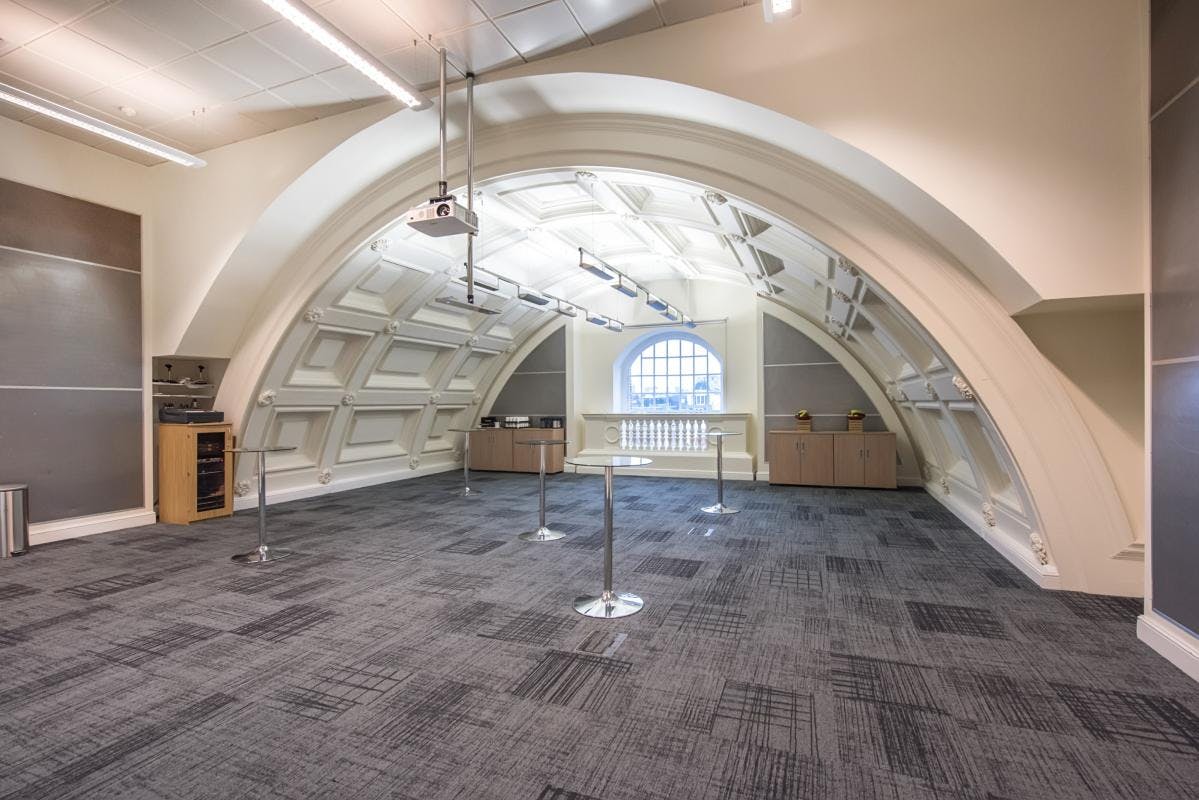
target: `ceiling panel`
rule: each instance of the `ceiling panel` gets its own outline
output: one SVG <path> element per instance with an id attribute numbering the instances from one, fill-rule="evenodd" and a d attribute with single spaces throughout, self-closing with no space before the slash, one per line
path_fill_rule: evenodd
<path id="1" fill-rule="evenodd" d="M 476 73 L 520 62 L 522 58 L 492 22 L 486 22 L 448 34 L 434 41 L 436 45 L 447 47 L 447 58 L 463 71 L 472 71 Z"/>
<path id="2" fill-rule="evenodd" d="M 215 104 L 255 93 L 259 89 L 254 84 L 201 55 L 194 55 L 161 68 L 159 72 L 184 84 Z"/>
<path id="3" fill-rule="evenodd" d="M 562 49 L 572 44 L 586 44 L 586 35 L 563 0 L 554 1 L 503 17 L 496 22 L 500 29 L 512 44 L 526 59 Z"/>
<path id="4" fill-rule="evenodd" d="M 153 28 L 184 43 L 197 50 L 210 46 L 239 34 L 243 30 L 214 14 L 193 0 L 121 0 L 119 8 Z"/>
<path id="5" fill-rule="evenodd" d="M 387 96 L 379 87 L 318 46 L 259 0 L 0 0 L 0 78 L 35 94 L 107 118 L 139 132 L 144 128 L 167 131 L 189 140 L 191 150 L 318 119 Z M 450 61 L 449 79 L 458 80 L 466 70 L 483 73 L 569 49 L 627 36 L 745 4 L 751 0 L 305 0 L 312 9 L 410 83 L 426 91 L 437 85 L 436 47 L 446 46 Z M 91 145 L 92 137 L 55 125 L 54 131 Z M 5 116 L 24 120 L 28 112 L 0 109 Z M 218 111 L 223 115 L 217 124 L 196 122 Z M 121 105 L 137 111 L 133 117 L 123 115 Z M 144 163 L 144 154 L 130 159 Z"/>
<path id="6" fill-rule="evenodd" d="M 609 0 L 567 0 L 568 5 L 592 42 L 597 43 L 618 39 L 655 29 L 663 25 L 662 17 L 652 0 L 623 0 L 619 3 L 614 3 Z"/>
<path id="7" fill-rule="evenodd" d="M 108 8 L 88 16 L 72 24 L 72 29 L 94 41 L 126 56 L 144 66 L 151 67 L 186 56 L 192 52 L 190 48 L 170 37 L 162 34 L 116 8 Z"/>
<path id="8" fill-rule="evenodd" d="M 25 43 L 52 30 L 57 26 L 55 22 L 9 0 L 0 0 L 0 54 Z"/>
<path id="9" fill-rule="evenodd" d="M 309 74 L 304 68 L 268 47 L 250 35 L 244 35 L 216 46 L 206 51 L 206 56 L 213 61 L 263 88 L 268 88 L 300 79 Z"/>

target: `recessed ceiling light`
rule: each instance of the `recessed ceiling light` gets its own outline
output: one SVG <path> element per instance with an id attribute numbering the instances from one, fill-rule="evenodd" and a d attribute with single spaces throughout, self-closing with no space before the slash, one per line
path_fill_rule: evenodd
<path id="1" fill-rule="evenodd" d="M 300 0 L 260 0 L 317 42 L 409 107 L 415 109 L 423 109 L 431 104 L 416 90 L 366 53 L 352 44 L 350 39 L 339 31 Z"/>
<path id="2" fill-rule="evenodd" d="M 134 148 L 187 167 L 202 167 L 206 164 L 204 160 L 170 146 L 139 135 L 90 116 L 7 85 L 0 82 L 0 101 L 7 102 Z"/>

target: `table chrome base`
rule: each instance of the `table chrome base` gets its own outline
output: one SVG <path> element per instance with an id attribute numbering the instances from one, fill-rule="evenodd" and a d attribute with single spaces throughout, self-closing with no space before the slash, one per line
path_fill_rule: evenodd
<path id="1" fill-rule="evenodd" d="M 466 497 L 471 497 L 485 494 L 481 491 L 473 488 L 469 487 L 459 488 L 452 491 L 455 496 Z"/>
<path id="2" fill-rule="evenodd" d="M 574 602 L 574 610 L 585 616 L 595 618 L 618 618 L 632 615 L 642 610 L 644 603 L 643 599 L 635 594 L 620 592 L 605 592 L 598 596 L 584 596 L 576 598 Z"/>
<path id="3" fill-rule="evenodd" d="M 565 538 L 566 534 L 562 532 L 553 530 L 547 527 L 541 527 L 536 530 L 526 532 L 519 534 L 517 538 L 524 541 L 552 541 Z"/>
<path id="4" fill-rule="evenodd" d="M 739 513 L 739 509 L 735 509 L 727 506 L 720 502 L 716 504 L 700 508 L 702 512 L 710 514 L 717 514 L 722 515 Z"/>
<path id="5" fill-rule="evenodd" d="M 293 555 L 293 551 L 279 548 L 273 548 L 263 545 L 254 551 L 247 553 L 235 555 L 231 557 L 231 561 L 242 564 L 259 564 L 283 559 Z"/>

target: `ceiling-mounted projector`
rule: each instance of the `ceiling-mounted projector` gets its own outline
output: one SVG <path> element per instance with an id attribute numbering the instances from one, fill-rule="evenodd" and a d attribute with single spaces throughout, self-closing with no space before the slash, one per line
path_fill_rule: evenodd
<path id="1" fill-rule="evenodd" d="M 452 197 L 431 198 L 429 203 L 412 208 L 406 215 L 406 223 L 416 230 L 429 236 L 438 237 L 465 234 L 474 234 L 478 232 L 478 218 L 474 211 L 461 205 Z"/>

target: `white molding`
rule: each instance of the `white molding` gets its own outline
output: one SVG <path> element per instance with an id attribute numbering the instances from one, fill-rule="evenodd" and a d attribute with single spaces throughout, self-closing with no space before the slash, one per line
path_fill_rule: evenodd
<path id="1" fill-rule="evenodd" d="M 1199 639 L 1171 621 L 1153 612 L 1150 612 L 1137 617 L 1137 638 L 1194 680 L 1199 681 Z"/>
<path id="2" fill-rule="evenodd" d="M 1050 590 L 1059 590 L 1063 588 L 1060 574 L 1056 564 L 1041 565 L 1030 548 L 1022 548 L 1000 530 L 986 525 L 973 503 L 965 503 L 953 494 L 945 494 L 939 483 L 930 481 L 923 485 L 926 492 L 949 510 L 961 521 L 1016 567 L 1040 588 Z"/>
<path id="3" fill-rule="evenodd" d="M 152 525 L 158 521 L 153 508 L 139 508 L 115 512 L 30 524 L 29 536 L 31 547 L 52 542 L 76 538 L 141 526 Z"/>
<path id="4" fill-rule="evenodd" d="M 416 469 L 403 468 L 350 479 L 334 480 L 327 484 L 315 483 L 273 490 L 269 489 L 270 473 L 268 469 L 268 488 L 266 502 L 268 506 L 361 488 L 447 472 L 461 470 L 461 465 L 452 463 L 435 465 Z M 258 499 L 256 492 L 242 497 L 235 498 L 234 511 L 257 509 Z"/>

